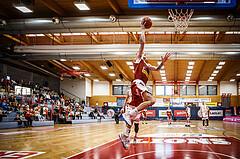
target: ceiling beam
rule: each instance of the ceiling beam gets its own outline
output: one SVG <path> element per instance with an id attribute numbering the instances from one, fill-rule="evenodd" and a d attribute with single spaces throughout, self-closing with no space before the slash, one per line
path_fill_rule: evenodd
<path id="1" fill-rule="evenodd" d="M 200 80 L 203 73 L 204 68 L 205 69 L 207 62 L 207 60 L 205 60 L 202 66 L 198 76 L 197 79 L 197 81 L 201 81 Z"/>
<path id="2" fill-rule="evenodd" d="M 129 76 L 125 71 L 124 69 L 123 71 L 123 69 L 119 64 L 117 61 L 113 60 L 114 61 L 111 61 L 114 65 L 121 73 L 128 81 L 132 81 L 132 77 L 131 79 Z"/>
<path id="3" fill-rule="evenodd" d="M 65 41 L 63 36 L 60 32 L 60 38 L 62 43 L 66 42 Z"/>
<path id="4" fill-rule="evenodd" d="M 92 39 L 98 44 L 100 44 L 100 41 L 96 38 L 98 37 L 94 37 L 96 36 L 91 33 L 86 33 L 90 38 L 91 36 L 91 40 Z"/>
<path id="5" fill-rule="evenodd" d="M 4 34 L 2 35 L 10 39 L 19 43 L 23 45 L 27 45 L 28 44 L 23 41 L 16 38 L 12 36 L 7 34 Z"/>
<path id="6" fill-rule="evenodd" d="M 67 14 L 67 12 L 54 0 L 39 0 L 41 3 L 56 13 L 62 16 L 66 16 Z"/>
<path id="7" fill-rule="evenodd" d="M 238 67 L 239 65 L 238 61 L 234 62 L 236 61 L 229 61 L 229 63 L 228 61 L 229 65 L 225 67 L 225 68 L 222 73 L 222 75 L 218 80 L 218 81 L 222 81 L 231 71 L 230 70 L 235 67 Z"/>
<path id="8" fill-rule="evenodd" d="M 67 70 L 54 62 L 50 60 L 47 61 L 49 62 L 55 66 L 65 71 Z"/>
<path id="9" fill-rule="evenodd" d="M 216 37 L 215 40 L 215 42 L 220 41 L 225 34 L 227 32 L 219 32 Z"/>
<path id="10" fill-rule="evenodd" d="M 121 9 L 117 1 L 115 0 L 107 0 L 107 1 L 111 7 L 115 12 L 115 13 L 119 14 L 123 14 L 122 13 Z"/>
<path id="11" fill-rule="evenodd" d="M 85 61 L 80 61 L 80 63 L 81 63 L 93 72 L 96 73 L 96 74 L 109 82 L 113 82 L 103 74 L 100 72 L 93 66 L 87 62 Z"/>
<path id="12" fill-rule="evenodd" d="M 133 32 L 129 32 L 131 33 L 127 33 L 131 35 L 132 40 L 134 40 L 136 44 L 138 43 L 138 39 L 137 38 Z"/>
<path id="13" fill-rule="evenodd" d="M 188 31 L 184 31 L 181 35 L 180 37 L 179 35 L 178 41 L 181 41 L 185 36 L 187 32 Z"/>
<path id="14" fill-rule="evenodd" d="M 57 43 L 61 45 L 63 45 L 65 44 L 60 41 L 60 40 L 53 36 L 48 34 L 44 34 L 44 35 L 52 40 L 53 40 Z"/>

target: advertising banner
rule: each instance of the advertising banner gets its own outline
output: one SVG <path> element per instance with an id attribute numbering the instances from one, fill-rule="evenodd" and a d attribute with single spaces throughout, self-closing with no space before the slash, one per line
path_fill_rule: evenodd
<path id="1" fill-rule="evenodd" d="M 159 110 L 159 117 L 167 117 L 166 110 Z"/>
<path id="2" fill-rule="evenodd" d="M 155 111 L 156 110 L 147 110 L 147 117 L 155 117 L 155 113 L 156 115 Z"/>
<path id="3" fill-rule="evenodd" d="M 177 117 L 186 117 L 186 110 L 174 110 L 174 116 Z"/>

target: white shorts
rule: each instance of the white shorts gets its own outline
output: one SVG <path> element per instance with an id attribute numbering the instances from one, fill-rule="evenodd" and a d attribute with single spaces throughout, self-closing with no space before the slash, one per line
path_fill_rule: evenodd
<path id="1" fill-rule="evenodd" d="M 208 113 L 202 113 L 202 120 L 208 119 Z"/>
<path id="2" fill-rule="evenodd" d="M 139 123 L 140 115 L 141 117 L 141 112 L 140 112 L 135 116 L 137 117 L 130 119 L 134 121 L 134 123 Z M 128 114 L 131 110 L 135 109 L 130 107 L 131 106 L 126 106 L 126 112 L 128 112 Z"/>

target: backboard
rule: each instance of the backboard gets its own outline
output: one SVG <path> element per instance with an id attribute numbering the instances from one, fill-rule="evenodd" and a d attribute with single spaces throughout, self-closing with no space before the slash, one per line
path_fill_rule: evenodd
<path id="1" fill-rule="evenodd" d="M 236 3 L 236 0 L 128 0 L 129 7 L 133 9 L 229 9 L 235 7 Z M 180 5 L 185 2 L 186 2 L 184 5 Z M 180 2 L 178 3 L 175 2 Z"/>

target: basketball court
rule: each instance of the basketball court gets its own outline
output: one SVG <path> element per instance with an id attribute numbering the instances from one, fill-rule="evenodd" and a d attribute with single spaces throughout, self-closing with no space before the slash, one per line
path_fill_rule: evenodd
<path id="1" fill-rule="evenodd" d="M 25 128 L 18 128 L 17 123 L 13 121 L 17 113 L 11 112 L 2 118 L 0 124 L 0 159 L 23 159 L 27 158 L 40 159 L 166 159 L 200 159 L 204 158 L 219 159 L 240 159 L 240 153 L 240 92 L 240 0 L 75 0 L 1 0 L 0 7 L 0 75 L 10 81 L 22 80 L 43 85 L 41 91 L 36 93 L 36 89 L 18 85 L 10 91 L 1 84 L 0 88 L 1 102 L 13 95 L 23 104 L 29 104 L 29 109 L 38 104 L 42 112 L 46 110 L 45 121 L 34 121 L 33 127 Z M 130 132 L 130 147 L 124 149 L 117 135 L 125 131 L 125 123 L 121 115 L 119 125 L 114 120 L 114 114 L 119 111 L 122 107 L 134 76 L 134 60 L 141 44 L 141 23 L 142 19 L 146 20 L 146 43 L 144 48 L 147 58 L 146 62 L 154 66 L 160 65 L 161 59 L 167 52 L 171 53 L 171 57 L 158 72 L 150 72 L 146 86 L 156 100 L 153 106 L 147 108 L 147 123 L 140 122 L 137 140 L 133 143 L 134 127 Z M 81 120 L 66 112 L 62 114 L 60 106 L 55 112 L 56 102 L 46 100 L 40 104 L 33 98 L 46 90 L 56 97 L 60 92 L 64 94 L 64 101 L 72 99 L 85 106 Z M 209 109 L 208 115 L 209 123 L 208 127 L 203 126 L 200 108 L 205 101 Z M 190 126 L 186 127 L 186 104 L 190 104 Z M 166 111 L 169 105 L 171 109 L 173 120 L 170 126 L 168 122 Z M 92 118 L 88 116 L 95 111 L 102 114 L 105 118 Z M 74 106 L 67 105 L 66 111 L 70 110 L 76 111 Z"/>

